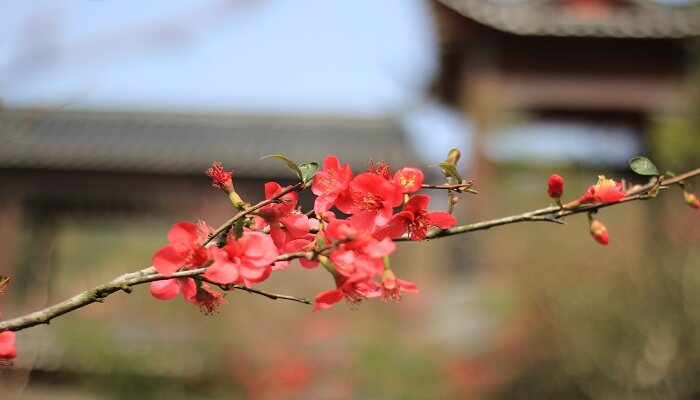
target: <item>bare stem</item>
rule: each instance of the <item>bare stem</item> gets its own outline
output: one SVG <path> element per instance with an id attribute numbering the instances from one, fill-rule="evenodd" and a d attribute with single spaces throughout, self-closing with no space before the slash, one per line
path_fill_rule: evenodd
<path id="1" fill-rule="evenodd" d="M 232 227 L 235 222 L 253 212 L 269 204 L 276 203 L 280 198 L 289 193 L 295 191 L 299 191 L 304 188 L 304 184 L 300 182 L 283 190 L 269 199 L 264 200 L 239 212 L 219 227 L 203 241 L 202 245 L 207 245 L 216 237 L 223 232 Z"/>
<path id="2" fill-rule="evenodd" d="M 201 268 L 177 272 L 170 276 L 165 276 L 156 272 L 152 266 L 138 271 L 122 275 L 109 282 L 85 291 L 47 308 L 22 316 L 0 322 L 0 331 L 18 331 L 42 324 L 48 324 L 55 318 L 96 302 L 102 302 L 105 298 L 114 293 L 120 291 L 131 293 L 133 286 L 139 285 L 155 281 L 177 278 L 198 277 L 205 272 L 207 268 Z M 270 293 L 257 289 L 249 288 L 242 285 L 233 285 L 228 289 L 235 288 L 276 300 L 280 299 L 293 301 L 307 304 L 311 304 L 310 299 L 280 294 Z M 307 253 L 289 253 L 278 257 L 277 261 L 286 261 L 298 258 L 307 257 Z"/>

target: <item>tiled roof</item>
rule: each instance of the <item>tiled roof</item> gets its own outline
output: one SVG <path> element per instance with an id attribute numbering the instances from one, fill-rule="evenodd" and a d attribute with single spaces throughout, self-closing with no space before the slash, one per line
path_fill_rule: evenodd
<path id="1" fill-rule="evenodd" d="M 162 173 L 171 174 L 200 174 L 214 161 L 222 161 L 227 168 L 233 168 L 238 176 L 268 177 L 291 173 L 279 160 L 258 160 L 263 155 L 282 153 L 298 162 L 321 161 L 326 154 L 337 154 L 342 162 L 348 162 L 356 168 L 364 167 L 370 157 L 399 165 L 411 163 L 413 159 L 407 150 L 402 129 L 397 122 L 389 119 L 351 119 L 206 115 L 149 114 L 75 111 L 34 112 L 23 110 L 5 110 L 0 117 L 0 168 L 18 168 Z"/>
<path id="2" fill-rule="evenodd" d="M 437 0 L 461 14 L 480 23 L 502 31 L 518 35 L 599 37 L 638 38 L 677 38 L 700 36 L 700 6 L 696 5 L 675 6 L 665 5 L 649 0 L 619 0 L 615 2 L 623 6 L 613 8 L 612 12 L 595 15 L 574 12 L 566 6 L 567 2 L 559 0 L 524 0 L 512 2 L 499 2 L 492 0 Z"/>

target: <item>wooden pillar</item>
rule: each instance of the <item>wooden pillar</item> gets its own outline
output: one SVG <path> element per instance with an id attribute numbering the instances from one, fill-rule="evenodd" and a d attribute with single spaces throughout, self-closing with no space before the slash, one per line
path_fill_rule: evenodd
<path id="1" fill-rule="evenodd" d="M 20 196 L 5 198 L 0 199 L 0 275 L 13 275 L 16 267 L 20 236 L 22 231 L 22 213 L 23 209 Z"/>

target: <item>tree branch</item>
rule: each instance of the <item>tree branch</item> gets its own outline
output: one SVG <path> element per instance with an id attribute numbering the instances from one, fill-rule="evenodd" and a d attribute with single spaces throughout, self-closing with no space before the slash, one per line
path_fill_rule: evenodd
<path id="1" fill-rule="evenodd" d="M 189 277 L 205 280 L 201 275 L 206 271 L 206 267 L 202 268 L 177 272 L 168 277 L 158 274 L 154 267 L 148 267 L 141 270 L 121 275 L 110 282 L 95 287 L 47 308 L 22 316 L 0 322 L 0 331 L 17 331 L 43 324 L 47 324 L 55 318 L 96 302 L 101 302 L 110 295 L 119 291 L 131 292 L 134 286 L 160 280 Z M 649 192 L 656 187 L 665 189 L 674 184 L 679 184 L 684 180 L 700 175 L 699 168 L 669 179 L 652 179 L 648 184 L 632 188 L 626 197 L 619 202 L 584 205 L 569 210 L 558 206 L 552 206 L 512 216 L 460 226 L 445 230 L 433 231 L 427 235 L 427 239 L 451 236 L 519 222 L 547 222 L 562 223 L 561 218 L 576 214 L 593 211 L 610 206 L 651 198 Z M 276 202 L 285 194 L 303 189 L 304 185 L 299 183 L 284 190 L 270 199 L 262 201 L 241 211 L 221 226 L 203 242 L 203 246 L 209 244 L 215 237 L 229 228 L 238 220 L 266 205 Z M 216 285 L 226 290 L 237 289 L 260 295 L 275 300 L 280 299 L 311 304 L 309 299 L 272 293 L 239 285 Z M 280 255 L 276 261 L 288 261 L 299 258 L 311 258 L 319 253 L 323 249 L 313 252 L 299 252 Z M 405 236 L 396 240 L 409 240 Z"/>
<path id="2" fill-rule="evenodd" d="M 193 277 L 201 275 L 206 271 L 207 267 L 177 272 L 168 277 L 155 272 L 155 268 L 149 267 L 138 271 L 122 275 L 107 283 L 97 286 L 47 308 L 19 317 L 0 322 L 0 331 L 17 331 L 43 324 L 49 324 L 52 319 L 86 306 L 96 302 L 102 302 L 105 298 L 114 293 L 122 290 L 130 294 L 134 285 L 135 286 L 156 281 L 176 278 Z M 280 299 L 294 301 L 306 304 L 311 304 L 310 300 L 294 296 L 270 293 L 257 289 L 249 288 L 242 285 L 232 285 L 228 290 L 235 288 L 261 295 L 274 300 Z M 307 253 L 292 253 L 279 256 L 278 261 L 287 261 L 298 258 L 307 257 Z"/>

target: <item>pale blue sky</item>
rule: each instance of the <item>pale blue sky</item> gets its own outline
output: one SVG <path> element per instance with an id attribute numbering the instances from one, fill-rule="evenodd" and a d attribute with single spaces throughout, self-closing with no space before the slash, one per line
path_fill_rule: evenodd
<path id="1" fill-rule="evenodd" d="M 421 0 L 304 0 L 195 1 L 175 0 L 111 0 L 59 2 L 52 0 L 26 0 L 6 3 L 0 18 L 0 96 L 8 106 L 69 103 L 76 108 L 177 109 L 200 111 L 310 113 L 381 115 L 397 112 L 420 99 L 436 68 L 433 28 L 428 3 Z"/>

